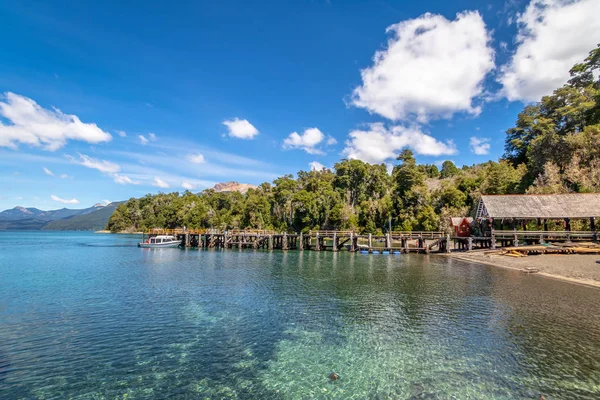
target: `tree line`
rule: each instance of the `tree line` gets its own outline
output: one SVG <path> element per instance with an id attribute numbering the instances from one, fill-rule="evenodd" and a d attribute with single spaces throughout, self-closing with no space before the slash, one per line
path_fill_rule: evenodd
<path id="1" fill-rule="evenodd" d="M 409 148 L 400 152 L 390 174 L 384 164 L 370 164 L 357 160 L 341 160 L 330 169 L 297 172 L 297 176 L 285 175 L 242 194 L 238 192 L 219 192 L 209 189 L 197 194 L 189 192 L 149 194 L 139 199 L 133 198 L 117 207 L 106 227 L 114 232 L 127 230 L 136 231 L 155 227 L 172 228 L 185 226 L 191 228 L 243 229 L 248 228 L 295 232 L 319 229 L 351 229 L 365 233 L 380 233 L 389 230 L 443 230 L 448 228 L 449 217 L 473 214 L 481 194 L 511 194 L 522 193 L 539 194 L 600 191 L 600 49 L 600 45 L 582 62 L 570 69 L 571 80 L 537 103 L 525 106 L 518 116 L 515 126 L 507 130 L 504 156 L 499 160 L 459 168 L 450 161 L 445 161 L 440 168 L 432 164 L 418 164 Z"/>

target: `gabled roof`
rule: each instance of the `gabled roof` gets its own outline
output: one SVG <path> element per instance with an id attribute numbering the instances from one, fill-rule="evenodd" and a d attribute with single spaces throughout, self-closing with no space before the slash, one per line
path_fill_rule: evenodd
<path id="1" fill-rule="evenodd" d="M 466 219 L 469 224 L 473 222 L 473 218 L 469 217 L 451 217 L 451 222 L 452 226 L 458 226 Z"/>
<path id="2" fill-rule="evenodd" d="M 477 217 L 506 218 L 528 219 L 541 218 L 553 219 L 572 218 L 583 218 L 600 217 L 600 193 L 571 193 L 567 194 L 535 195 L 482 195 L 481 200 L 482 204 L 478 208 L 478 213 Z"/>

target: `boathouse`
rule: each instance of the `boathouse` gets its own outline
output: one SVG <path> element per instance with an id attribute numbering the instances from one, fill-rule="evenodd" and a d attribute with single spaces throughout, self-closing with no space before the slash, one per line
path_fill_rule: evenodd
<path id="1" fill-rule="evenodd" d="M 548 231 L 547 224 L 550 220 L 563 220 L 565 231 L 571 231 L 571 220 L 584 220 L 589 221 L 589 227 L 591 231 L 596 231 L 596 218 L 600 217 L 600 193 L 570 193 L 568 194 L 520 195 L 482 195 L 476 213 L 476 219 L 490 219 L 494 221 L 498 221 L 503 225 L 507 223 L 512 224 L 515 229 L 517 221 L 525 222 L 526 221 L 537 220 L 539 230 L 544 225 L 544 231 Z"/>

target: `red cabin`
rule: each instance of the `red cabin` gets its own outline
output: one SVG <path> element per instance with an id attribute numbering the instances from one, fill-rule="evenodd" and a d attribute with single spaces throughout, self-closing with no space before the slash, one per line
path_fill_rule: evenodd
<path id="1" fill-rule="evenodd" d="M 460 237 L 467 237 L 471 236 L 471 225 L 474 219 L 470 217 L 451 217 L 451 223 L 454 230 L 455 236 Z"/>

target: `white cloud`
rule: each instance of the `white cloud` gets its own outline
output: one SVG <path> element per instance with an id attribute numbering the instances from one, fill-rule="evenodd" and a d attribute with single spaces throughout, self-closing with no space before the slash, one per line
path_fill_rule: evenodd
<path id="1" fill-rule="evenodd" d="M 435 156 L 456 154 L 457 150 L 453 142 L 449 140 L 445 142 L 440 141 L 431 136 L 424 133 L 416 127 L 393 126 L 389 129 L 385 127 L 383 123 L 374 123 L 368 125 L 368 130 L 354 130 L 349 133 L 349 138 L 346 142 L 346 147 L 343 152 L 349 159 L 358 159 L 370 163 L 381 163 L 387 160 L 394 159 L 399 151 L 404 148 L 409 147 L 418 154 Z"/>
<path id="2" fill-rule="evenodd" d="M 121 137 L 126 137 L 127 135 L 125 131 L 121 130 L 116 130 L 115 132 Z"/>
<path id="3" fill-rule="evenodd" d="M 232 137 L 243 139 L 252 139 L 260 133 L 247 119 L 241 120 L 237 118 L 232 119 L 234 120 L 226 120 L 222 122 L 228 129 L 228 135 Z"/>
<path id="4" fill-rule="evenodd" d="M 192 184 L 188 182 L 185 181 L 181 183 L 182 188 L 189 190 L 194 190 L 196 188 L 195 185 Z"/>
<path id="5" fill-rule="evenodd" d="M 169 184 L 158 177 L 155 177 L 152 185 L 161 188 L 169 188 L 170 186 Z"/>
<path id="6" fill-rule="evenodd" d="M 70 178 L 70 176 L 66 174 L 61 174 L 59 177 L 62 179 L 66 179 Z"/>
<path id="7" fill-rule="evenodd" d="M 418 121 L 423 122 L 431 118 L 448 118 L 458 111 L 477 115 L 481 108 L 473 105 L 473 100 L 483 92 L 482 84 L 486 76 L 494 67 L 494 52 L 490 44 L 490 35 L 480 14 L 475 11 L 459 13 L 454 21 L 450 21 L 440 15 L 427 14 L 389 26 L 386 31 L 392 35 L 387 44 L 387 48 L 376 52 L 373 58 L 374 65 L 361 71 L 362 85 L 354 89 L 351 98 L 352 104 L 392 120 L 398 120 L 416 116 Z"/>
<path id="8" fill-rule="evenodd" d="M 43 171 L 46 172 L 44 173 L 50 176 L 55 176 L 55 175 L 52 171 L 45 167 L 43 167 Z"/>
<path id="9" fill-rule="evenodd" d="M 138 181 L 134 181 L 129 177 L 125 175 L 117 174 L 116 173 L 112 175 L 114 182 L 123 185 L 129 184 L 136 185 L 140 184 L 140 182 Z"/>
<path id="10" fill-rule="evenodd" d="M 116 173 L 120 171 L 120 166 L 112 162 L 104 160 L 98 160 L 79 153 L 79 159 L 75 159 L 74 157 L 70 156 L 66 156 L 71 162 L 80 165 L 84 166 L 88 168 L 95 169 L 101 172 L 109 174 Z"/>
<path id="11" fill-rule="evenodd" d="M 187 156 L 188 161 L 189 161 L 196 164 L 201 164 L 205 162 L 205 159 L 203 155 L 199 153 L 195 153 L 197 154 L 191 154 Z"/>
<path id="12" fill-rule="evenodd" d="M 157 140 L 156 136 L 154 133 L 150 133 L 146 136 L 142 135 L 137 135 L 138 139 L 142 145 L 145 145 L 152 141 L 152 142 Z"/>
<path id="13" fill-rule="evenodd" d="M 283 142 L 283 147 L 286 149 L 301 149 L 310 154 L 324 154 L 324 152 L 316 147 L 324 140 L 325 136 L 318 128 L 307 128 L 301 135 L 296 132 L 292 132 Z"/>
<path id="14" fill-rule="evenodd" d="M 489 154 L 490 148 L 491 147 L 490 143 L 490 139 L 488 138 L 471 137 L 469 143 L 471 151 L 472 152 L 477 155 L 484 155 Z"/>
<path id="15" fill-rule="evenodd" d="M 107 205 L 111 203 L 111 201 L 109 200 L 102 200 L 101 202 L 105 204 L 103 205 Z"/>
<path id="16" fill-rule="evenodd" d="M 532 0 L 523 13 L 516 16 L 519 29 L 516 40 L 518 47 L 508 64 L 502 67 L 498 80 L 503 86 L 501 94 L 510 100 L 539 101 L 543 95 L 549 95 L 569 79 L 569 70 L 576 63 L 582 61 L 600 40 L 600 0 Z"/>
<path id="17" fill-rule="evenodd" d="M 314 162 L 309 163 L 310 170 L 313 171 L 320 171 L 327 168 L 324 165 L 316 161 L 312 161 Z"/>
<path id="18" fill-rule="evenodd" d="M 0 99 L 0 116 L 6 119 L 11 124 L 7 125 L 0 120 L 0 147 L 17 148 L 18 142 L 34 146 L 41 146 L 47 150 L 54 151 L 64 146 L 68 140 L 79 140 L 91 143 L 98 143 L 112 140 L 111 135 L 101 129 L 95 123 L 83 123 L 77 116 L 63 113 L 57 108 L 50 110 L 42 108 L 32 99 L 9 92 L 6 92 Z"/>
<path id="19" fill-rule="evenodd" d="M 333 137 L 332 136 L 328 136 L 328 138 L 326 144 L 329 145 L 333 145 L 337 144 L 337 140 Z"/>
<path id="20" fill-rule="evenodd" d="M 52 194 L 51 196 L 50 196 L 52 200 L 59 202 L 63 204 L 78 204 L 79 202 L 80 201 L 75 198 L 73 198 L 69 200 L 61 198 Z"/>

